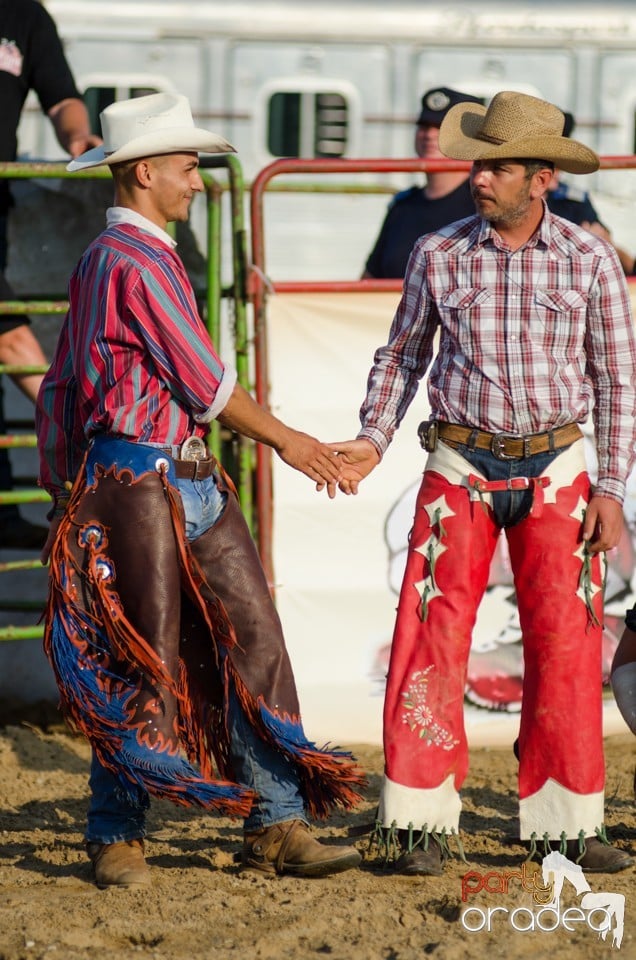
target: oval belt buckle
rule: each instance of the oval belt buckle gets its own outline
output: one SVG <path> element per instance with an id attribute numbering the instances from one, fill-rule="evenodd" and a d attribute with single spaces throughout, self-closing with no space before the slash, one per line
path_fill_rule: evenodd
<path id="1" fill-rule="evenodd" d="M 505 434 L 495 434 L 492 438 L 490 446 L 491 452 L 496 459 L 504 461 L 506 460 L 517 459 L 514 455 L 510 455 L 505 452 L 505 444 L 507 437 Z"/>
<path id="2" fill-rule="evenodd" d="M 207 447 L 203 439 L 197 436 L 191 436 L 182 444 L 180 454 L 180 459 L 184 461 L 197 461 L 206 459 L 208 455 Z"/>

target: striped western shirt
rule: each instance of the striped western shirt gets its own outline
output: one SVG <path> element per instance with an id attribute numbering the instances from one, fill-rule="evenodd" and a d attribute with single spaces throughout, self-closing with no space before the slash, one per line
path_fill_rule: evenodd
<path id="1" fill-rule="evenodd" d="M 222 411 L 236 383 L 236 371 L 221 361 L 200 318 L 190 280 L 168 234 L 133 210 L 114 208 L 108 211 L 107 229 L 88 247 L 73 273 L 69 286 L 69 309 L 62 326 L 53 360 L 40 390 L 35 416 L 40 456 L 40 483 L 55 497 L 75 478 L 90 437 L 103 432 L 120 438 L 164 444 L 179 444 L 194 433 L 204 437 L 208 422 Z"/>
<path id="2" fill-rule="evenodd" d="M 627 477 L 633 461 L 636 436 L 636 346 L 628 289 L 621 266 L 612 247 L 588 232 L 553 215 L 544 206 L 544 216 L 534 236 L 513 253 L 489 223 L 476 215 L 418 239 L 409 261 L 401 299 L 391 327 L 388 344 L 376 351 L 362 410 L 360 436 L 370 440 L 382 455 L 388 446 L 433 358 L 435 336 L 439 333 L 438 349 L 427 379 L 431 417 L 492 432 L 519 435 L 538 433 L 573 421 L 584 422 L 592 408 L 598 458 L 597 493 L 622 501 Z"/>

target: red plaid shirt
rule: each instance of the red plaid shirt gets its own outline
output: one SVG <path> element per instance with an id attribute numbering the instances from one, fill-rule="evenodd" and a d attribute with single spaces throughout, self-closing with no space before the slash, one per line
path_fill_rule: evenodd
<path id="1" fill-rule="evenodd" d="M 598 493 L 622 501 L 627 477 L 633 461 L 636 436 L 636 344 L 628 290 L 620 263 L 611 246 L 579 227 L 553 215 L 546 208 L 539 229 L 523 247 L 512 252 L 488 222 L 476 216 L 418 239 L 410 258 L 401 299 L 390 332 L 388 344 L 376 352 L 361 413 L 361 437 L 368 438 L 383 454 L 403 417 L 433 357 L 435 335 L 439 331 L 439 348 L 427 379 L 432 417 L 497 433 L 520 435 L 537 433 L 575 421 L 585 422 L 592 407 L 598 458 Z"/>

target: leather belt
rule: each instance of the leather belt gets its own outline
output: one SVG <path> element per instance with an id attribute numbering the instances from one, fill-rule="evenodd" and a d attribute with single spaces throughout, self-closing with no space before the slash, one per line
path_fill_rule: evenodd
<path id="1" fill-rule="evenodd" d="M 499 460 L 520 459 L 544 452 L 551 452 L 570 445 L 583 435 L 577 423 L 571 423 L 542 433 L 519 436 L 514 436 L 502 433 L 491 433 L 455 424 L 437 421 L 437 436 L 447 442 L 467 445 L 472 449 L 476 448 L 488 450 Z"/>
<path id="2" fill-rule="evenodd" d="M 544 503 L 544 496 L 543 489 L 551 484 L 550 478 L 545 476 L 535 477 L 519 477 L 493 481 L 488 481 L 471 473 L 468 477 L 468 484 L 473 490 L 474 488 L 482 499 L 484 493 L 521 491 L 532 490 L 532 503 L 529 515 L 537 519 L 542 515 Z"/>
<path id="3" fill-rule="evenodd" d="M 182 445 L 163 446 L 156 444 L 160 450 L 172 459 L 175 476 L 179 479 L 200 480 L 210 478 L 218 469 L 218 464 L 216 458 L 209 451 L 203 440 L 198 437 L 190 437 Z"/>
<path id="4" fill-rule="evenodd" d="M 172 458 L 175 476 L 179 479 L 200 480 L 209 478 L 217 469 L 217 461 L 213 456 L 208 459 L 204 460 L 189 461 Z M 169 453 L 168 448 L 164 452 Z"/>

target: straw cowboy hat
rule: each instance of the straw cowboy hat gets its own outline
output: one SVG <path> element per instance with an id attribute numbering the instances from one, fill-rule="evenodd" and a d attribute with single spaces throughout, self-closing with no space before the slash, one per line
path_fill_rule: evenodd
<path id="1" fill-rule="evenodd" d="M 195 127 L 189 103 L 185 96 L 162 93 L 112 103 L 101 112 L 100 117 L 104 144 L 88 151 L 71 161 L 66 169 L 72 172 L 97 166 L 164 154 L 181 152 L 232 153 L 237 151 L 225 139 L 213 133 Z"/>
<path id="2" fill-rule="evenodd" d="M 543 100 L 521 93 L 505 91 L 496 94 L 487 108 L 472 102 L 458 104 L 450 109 L 441 124 L 439 140 L 440 151 L 450 158 L 464 160 L 489 160 L 503 158 L 537 159 L 552 162 L 558 168 L 570 173 L 583 174 L 594 172 L 599 166 L 599 157 L 581 142 L 563 137 L 565 116 L 557 107 Z"/>

